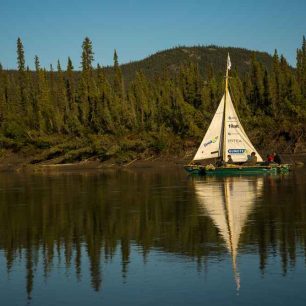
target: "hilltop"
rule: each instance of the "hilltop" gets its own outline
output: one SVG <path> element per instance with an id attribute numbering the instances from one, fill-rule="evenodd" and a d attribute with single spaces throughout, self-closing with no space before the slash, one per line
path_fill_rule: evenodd
<path id="1" fill-rule="evenodd" d="M 198 64 L 201 75 L 205 78 L 210 68 L 211 70 L 212 68 L 215 74 L 224 74 L 227 55 L 229 52 L 232 63 L 232 69 L 237 71 L 240 77 L 241 76 L 250 71 L 252 57 L 255 56 L 258 62 L 262 64 L 268 71 L 271 71 L 273 63 L 273 59 L 271 55 L 266 52 L 255 51 L 241 48 L 229 47 L 220 47 L 213 45 L 207 46 L 191 46 L 193 47 L 181 46 L 161 51 L 160 51 L 141 60 L 120 65 L 124 77 L 127 82 L 133 79 L 137 71 L 142 71 L 147 77 L 152 78 L 155 76 L 159 76 L 166 71 L 173 72 L 178 72 L 180 68 L 183 64 L 187 64 L 191 62 Z M 112 67 L 106 67 L 107 72 L 108 71 L 112 70 Z"/>

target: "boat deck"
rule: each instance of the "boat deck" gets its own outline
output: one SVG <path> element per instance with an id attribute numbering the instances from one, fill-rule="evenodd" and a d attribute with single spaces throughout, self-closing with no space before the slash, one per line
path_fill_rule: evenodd
<path id="1" fill-rule="evenodd" d="M 205 165 L 187 165 L 184 167 L 186 171 L 192 174 L 209 175 L 233 175 L 254 174 L 278 173 L 289 172 L 290 165 L 286 164 L 278 165 L 279 164 L 262 165 L 264 164 L 248 165 L 230 165 L 232 164 L 224 166 L 218 167 L 211 165 L 203 166 Z"/>

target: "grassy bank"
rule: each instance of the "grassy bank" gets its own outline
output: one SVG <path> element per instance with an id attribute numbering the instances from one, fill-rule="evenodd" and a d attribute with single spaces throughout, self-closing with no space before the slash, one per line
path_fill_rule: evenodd
<path id="1" fill-rule="evenodd" d="M 169 134 L 165 132 L 161 133 L 131 134 L 122 136 L 106 135 L 101 136 L 89 134 L 81 137 L 71 137 L 60 135 L 38 136 L 30 135 L 21 139 L 13 139 L 1 137 L 0 162 L 1 169 L 17 169 L 24 166 L 33 167 L 40 165 L 60 165 L 93 163 L 102 164 L 105 166 L 121 166 L 133 163 L 137 160 L 146 161 L 151 161 L 159 159 L 169 159 L 173 160 L 178 159 L 191 158 L 193 151 L 194 141 L 184 141 L 180 138 Z"/>
<path id="2" fill-rule="evenodd" d="M 72 137 L 60 135 L 50 135 L 46 136 L 32 135 L 17 139 L 13 139 L 1 136 L 0 163 L 0 170 L 38 169 L 43 167 L 51 169 L 53 167 L 62 168 L 66 167 L 71 169 L 117 167 L 143 167 L 160 166 L 182 164 L 191 160 L 200 142 L 200 139 L 183 139 L 168 132 L 162 130 L 158 133 L 142 133 L 123 135 L 92 135 L 90 134 L 77 137 Z M 282 154 L 302 154 L 306 153 L 306 142 L 302 141 L 295 143 L 288 141 L 284 138 L 272 138 L 259 142 L 262 137 L 257 137 L 257 146 L 264 159 L 265 154 L 272 151 L 276 151 Z M 256 135 L 253 135 L 254 140 Z"/>

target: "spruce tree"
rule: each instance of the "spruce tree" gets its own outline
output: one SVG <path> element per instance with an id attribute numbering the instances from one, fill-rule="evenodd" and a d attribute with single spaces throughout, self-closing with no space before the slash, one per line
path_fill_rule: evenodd
<path id="1" fill-rule="evenodd" d="M 96 112 L 97 98 L 97 88 L 95 80 L 94 80 L 92 63 L 94 59 L 93 55 L 94 55 L 92 48 L 92 43 L 90 39 L 86 37 L 83 42 L 82 47 L 82 62 L 81 60 L 82 68 L 82 75 L 79 92 L 79 99 L 80 119 L 81 123 L 86 127 L 91 127 L 96 129 L 97 122 L 95 116 Z"/>
<path id="2" fill-rule="evenodd" d="M 97 108 L 96 113 L 98 125 L 97 127 L 100 133 L 101 132 L 111 132 L 114 128 L 113 123 L 113 119 L 111 115 L 110 110 L 109 108 L 111 103 L 112 97 L 112 92 L 111 87 L 100 64 L 97 64 L 97 79 L 98 95 Z"/>
<path id="3" fill-rule="evenodd" d="M 272 107 L 272 113 L 274 117 L 277 117 L 279 112 L 279 105 L 281 97 L 280 94 L 280 65 L 279 58 L 277 50 L 275 50 L 273 57 L 273 63 L 272 72 L 270 80 L 271 97 Z"/>
<path id="4" fill-rule="evenodd" d="M 58 59 L 57 66 L 57 77 L 55 91 L 55 107 L 56 105 L 54 117 L 55 116 L 56 117 L 55 121 L 56 125 L 58 131 L 65 133 L 69 132 L 68 131 L 68 121 L 69 111 L 67 95 L 64 76 L 61 66 L 60 62 Z"/>
<path id="5" fill-rule="evenodd" d="M 253 55 L 252 60 L 251 81 L 252 86 L 250 98 L 253 104 L 253 109 L 255 113 L 258 112 L 263 112 L 264 110 L 264 101 L 263 96 L 264 92 L 263 77 L 263 71 L 262 67 L 258 61 L 256 60 L 255 55 Z"/>
<path id="6" fill-rule="evenodd" d="M 32 113 L 30 102 L 30 97 L 29 78 L 29 74 L 27 70 L 26 71 L 25 63 L 24 48 L 22 42 L 20 38 L 18 38 L 17 41 L 17 55 L 18 75 L 19 82 L 18 83 L 18 87 L 20 91 L 20 102 L 19 100 L 20 115 L 22 116 L 23 120 L 28 127 L 30 124 Z"/>
<path id="7" fill-rule="evenodd" d="M 266 115 L 271 115 L 272 113 L 272 106 L 271 95 L 270 82 L 270 78 L 267 70 L 266 68 L 264 72 L 263 83 L 263 110 Z"/>
<path id="8" fill-rule="evenodd" d="M 297 50 L 297 80 L 299 84 L 303 95 L 305 100 L 305 105 L 306 103 L 306 39 L 304 35 L 302 41 L 302 46 L 301 48 Z"/>
<path id="9" fill-rule="evenodd" d="M 113 117 L 114 121 L 119 125 L 120 129 L 117 130 L 121 133 L 126 127 L 130 127 L 133 125 L 131 115 L 131 111 L 128 106 L 126 102 L 124 83 L 121 69 L 119 65 L 118 57 L 116 49 L 114 51 L 114 55 L 113 59 L 114 63 L 113 69 L 114 73 L 113 80 L 113 94 L 112 103 L 110 107 L 112 114 L 115 112 L 115 114 Z"/>
<path id="10" fill-rule="evenodd" d="M 114 61 L 114 83 L 113 83 L 115 94 L 117 94 L 121 100 L 124 96 L 124 86 L 122 74 L 121 67 L 120 69 L 117 52 L 118 51 L 114 50 L 113 63 Z"/>
<path id="11" fill-rule="evenodd" d="M 40 69 L 40 63 L 39 59 L 37 55 L 35 55 L 34 60 L 35 66 L 35 70 L 37 73 Z"/>
<path id="12" fill-rule="evenodd" d="M 180 77 L 180 81 L 182 88 L 183 92 L 184 100 L 192 105 L 196 108 L 199 108 L 201 105 L 202 99 L 201 101 L 201 96 L 202 82 L 198 67 L 198 65 L 194 63 L 190 63 L 190 64 L 186 66 L 181 68 Z"/>
<path id="13" fill-rule="evenodd" d="M 5 112 L 5 76 L 2 65 L 0 62 L 0 127 L 1 129 L 5 116 L 4 112 Z"/>
<path id="14" fill-rule="evenodd" d="M 72 61 L 71 61 L 70 57 L 68 57 L 67 64 L 67 66 L 65 74 L 65 82 L 66 94 L 68 106 L 68 110 L 69 115 L 67 119 L 68 130 L 74 134 L 79 134 L 81 130 L 81 125 L 79 119 L 79 109 L 76 100 L 76 86 L 74 68 Z"/>
<path id="15" fill-rule="evenodd" d="M 50 95 L 50 88 L 47 80 L 46 71 L 40 68 L 40 62 L 38 57 L 36 54 L 35 58 L 36 80 L 35 84 L 36 92 L 34 104 L 35 122 L 37 130 L 43 133 L 51 133 L 55 131 L 56 127 L 54 124 L 54 111 Z"/>
<path id="16" fill-rule="evenodd" d="M 82 44 L 82 59 L 81 63 L 82 67 L 82 71 L 90 73 L 92 70 L 92 64 L 94 59 L 94 55 L 93 51 L 92 44 L 91 40 L 87 37 L 86 36 Z"/>
<path id="17" fill-rule="evenodd" d="M 74 70 L 74 68 L 71 60 L 69 56 L 68 58 L 67 65 L 65 76 L 66 84 L 66 90 L 68 102 L 69 109 L 71 112 L 74 107 L 76 97 L 74 96 L 76 95 L 75 90 Z"/>
<path id="18" fill-rule="evenodd" d="M 24 72 L 25 70 L 25 65 L 24 48 L 21 40 L 18 36 L 17 43 L 17 57 L 18 71 L 20 72 Z"/>

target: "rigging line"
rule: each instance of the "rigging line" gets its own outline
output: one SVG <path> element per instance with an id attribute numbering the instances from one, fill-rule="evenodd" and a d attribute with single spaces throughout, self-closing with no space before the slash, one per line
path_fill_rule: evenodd
<path id="1" fill-rule="evenodd" d="M 238 106 L 235 102 L 234 91 L 232 89 L 230 82 L 228 83 L 229 89 L 229 90 L 232 95 L 231 95 L 234 106 L 236 105 L 236 107 L 237 111 L 236 112 L 238 111 L 238 113 L 237 115 L 239 120 L 240 122 L 239 116 L 238 115 L 239 115 Z"/>

